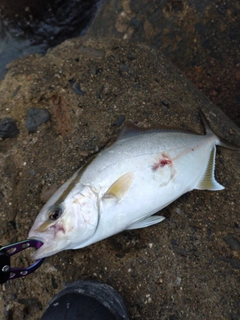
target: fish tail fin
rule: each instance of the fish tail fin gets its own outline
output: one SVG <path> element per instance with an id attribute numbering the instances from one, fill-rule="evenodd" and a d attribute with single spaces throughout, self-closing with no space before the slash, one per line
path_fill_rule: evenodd
<path id="1" fill-rule="evenodd" d="M 206 135 L 213 135 L 217 137 L 216 145 L 217 145 L 233 150 L 240 150 L 240 146 L 237 145 L 223 138 L 218 136 L 213 130 L 211 127 L 211 126 L 203 111 L 200 108 L 200 113 L 201 119 L 204 125 L 206 133 Z"/>
<path id="2" fill-rule="evenodd" d="M 194 189 L 205 190 L 220 190 L 224 189 L 224 186 L 223 186 L 217 182 L 214 176 L 215 162 L 216 150 L 216 146 L 213 146 L 213 147 L 209 156 L 208 162 L 204 172 L 197 185 Z M 218 136 L 212 129 L 205 115 L 201 109 L 200 111 L 200 115 L 206 131 L 206 135 L 212 136 L 216 136 L 216 140 L 215 144 L 229 149 L 236 150 L 240 150 L 240 146 L 238 146 L 221 137 Z"/>
<path id="3" fill-rule="evenodd" d="M 223 190 L 224 188 L 224 186 L 223 186 L 217 182 L 214 176 L 215 162 L 216 151 L 216 147 L 214 145 L 210 154 L 206 168 L 200 180 L 195 188 L 195 189 L 202 190 L 213 190 L 211 191 Z"/>

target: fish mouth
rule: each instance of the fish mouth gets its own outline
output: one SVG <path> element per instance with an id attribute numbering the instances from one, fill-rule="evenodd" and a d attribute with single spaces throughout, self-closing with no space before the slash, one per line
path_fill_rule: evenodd
<path id="1" fill-rule="evenodd" d="M 33 239 L 39 241 L 40 241 L 43 243 L 41 247 L 36 250 L 33 254 L 33 259 L 38 260 L 55 254 L 63 250 L 65 250 L 68 245 L 68 241 L 67 243 L 63 238 L 62 242 L 61 240 L 55 241 L 52 239 L 46 241 L 43 236 L 42 238 L 38 233 L 35 237 L 33 233 L 29 233 L 28 239 Z"/>
<path id="2" fill-rule="evenodd" d="M 44 248 L 44 245 L 42 246 L 38 249 L 36 251 L 33 255 L 34 259 L 37 260 L 48 257 L 49 256 L 53 254 L 53 253 L 47 250 L 47 248 Z"/>
<path id="3" fill-rule="evenodd" d="M 34 260 L 38 260 L 46 257 L 47 255 L 45 253 L 46 244 L 44 239 L 40 237 L 36 237 L 30 236 L 27 238 L 30 240 L 35 240 L 40 242 L 43 244 L 37 249 L 36 250 L 36 251 L 32 253 L 32 256 Z"/>
<path id="4" fill-rule="evenodd" d="M 39 260 L 40 259 L 45 258 L 59 252 L 60 251 L 64 249 L 59 247 L 54 245 L 54 244 L 47 243 L 43 243 L 43 245 L 33 253 L 33 257 L 35 260 Z M 41 239 L 38 239 L 34 238 L 37 240 L 43 242 Z"/>

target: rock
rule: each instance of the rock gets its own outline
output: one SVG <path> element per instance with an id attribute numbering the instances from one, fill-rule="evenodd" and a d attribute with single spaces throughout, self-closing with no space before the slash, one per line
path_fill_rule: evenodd
<path id="1" fill-rule="evenodd" d="M 30 172 L 30 173 L 33 177 L 36 173 L 35 170 L 31 169 Z"/>
<path id="2" fill-rule="evenodd" d="M 164 106 L 169 107 L 169 102 L 167 101 L 161 101 L 161 102 Z"/>
<path id="3" fill-rule="evenodd" d="M 50 48 L 73 36 L 79 36 L 85 32 L 94 16 L 97 10 L 99 0 L 90 0 L 86 1 L 82 0 L 41 0 L 31 1 L 27 0 L 19 1 L 13 4 L 10 0 L 0 0 L 1 33 L 0 44 L 1 42 L 0 59 L 0 80 L 6 73 L 5 65 L 14 59 L 30 54 L 37 53 L 44 54 Z"/>
<path id="4" fill-rule="evenodd" d="M 4 200 L 4 195 L 0 190 L 0 202 L 2 202 L 3 204 Z"/>
<path id="5" fill-rule="evenodd" d="M 231 267 L 235 269 L 240 269 L 240 261 L 233 258 L 223 257 L 221 257 L 220 260 L 228 263 L 228 265 L 229 263 Z"/>
<path id="6" fill-rule="evenodd" d="M 185 257 L 189 255 L 189 251 L 188 253 L 184 248 L 179 247 L 176 245 L 172 245 L 172 248 L 175 253 L 181 256 L 184 256 Z"/>
<path id="7" fill-rule="evenodd" d="M 233 121 L 240 125 L 239 102 L 239 68 L 240 62 L 238 54 L 239 50 L 239 22 L 229 12 L 234 12 L 236 16 L 240 16 L 240 4 L 237 0 L 228 2 L 221 0 L 215 2 L 192 0 L 172 0 L 164 1 L 142 0 L 129 0 L 125 1 L 114 0 L 103 2 L 96 17 L 87 33 L 90 37 L 113 39 L 126 39 L 135 42 L 143 42 L 158 49 L 167 57 L 204 92 L 213 103 L 218 105 Z M 223 64 L 228 67 L 223 70 Z"/>
<path id="8" fill-rule="evenodd" d="M 77 82 L 75 78 L 73 78 L 69 80 L 70 87 L 73 91 L 74 92 L 79 95 L 82 96 L 86 93 L 82 90 L 79 82 Z"/>
<path id="9" fill-rule="evenodd" d="M 0 137 L 3 139 L 9 138 L 13 138 L 17 136 L 19 133 L 19 131 L 16 125 L 14 120 L 10 118 L 4 118 L 4 119 L 0 121 Z"/>
<path id="10" fill-rule="evenodd" d="M 50 120 L 51 117 L 49 111 L 45 109 L 41 108 L 30 108 L 28 111 L 26 119 L 26 127 L 29 133 L 33 133 L 36 132 L 38 127 L 42 124 Z"/>
<path id="11" fill-rule="evenodd" d="M 120 117 L 119 115 L 115 123 L 116 127 L 120 127 L 123 123 L 125 120 L 125 116 L 124 115 L 120 115 Z"/>
<path id="12" fill-rule="evenodd" d="M 240 242 L 237 238 L 230 234 L 226 235 L 223 239 L 228 245 L 232 250 L 236 251 L 240 250 Z"/>

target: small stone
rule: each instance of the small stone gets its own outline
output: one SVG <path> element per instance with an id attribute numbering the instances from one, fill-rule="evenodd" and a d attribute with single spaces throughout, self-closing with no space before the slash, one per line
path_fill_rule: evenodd
<path id="1" fill-rule="evenodd" d="M 30 173 L 33 177 L 36 173 L 35 170 L 31 169 L 30 172 Z"/>
<path id="2" fill-rule="evenodd" d="M 240 250 L 240 241 L 232 235 L 231 234 L 227 234 L 229 235 L 226 235 L 223 239 L 230 248 L 231 249 L 235 251 L 236 251 Z"/>
<path id="3" fill-rule="evenodd" d="M 174 315 L 170 315 L 169 318 L 169 320 L 179 320 L 179 318 L 178 317 Z"/>
<path id="4" fill-rule="evenodd" d="M 129 53 L 127 57 L 130 61 L 132 61 L 136 59 L 135 55 L 133 53 Z"/>
<path id="5" fill-rule="evenodd" d="M 186 257 L 189 253 L 183 248 L 179 247 L 176 245 L 172 245 L 172 248 L 175 253 L 181 256 L 182 256 Z"/>
<path id="6" fill-rule="evenodd" d="M 70 86 L 73 91 L 74 92 L 79 95 L 82 96 L 86 93 L 82 90 L 79 82 L 77 82 L 75 78 L 73 78 L 69 80 L 69 82 Z"/>
<path id="7" fill-rule="evenodd" d="M 16 125 L 14 120 L 7 117 L 0 121 L 0 137 L 4 139 L 8 138 L 12 138 L 16 137 L 19 133 L 19 131 Z"/>
<path id="8" fill-rule="evenodd" d="M 17 87 L 12 94 L 11 98 L 14 98 L 18 93 L 21 88 L 21 85 L 17 86 Z"/>
<path id="9" fill-rule="evenodd" d="M 174 239 L 172 239 L 171 242 L 171 244 L 177 246 L 178 244 L 176 240 Z"/>
<path id="10" fill-rule="evenodd" d="M 177 207 L 176 206 L 175 211 L 177 214 L 181 214 L 181 209 Z"/>
<path id="11" fill-rule="evenodd" d="M 96 71 L 96 73 L 94 74 L 99 75 L 103 73 L 103 68 L 97 68 Z"/>
<path id="12" fill-rule="evenodd" d="M 220 259 L 220 260 L 225 262 L 229 263 L 232 268 L 236 269 L 240 269 L 240 262 L 237 260 L 233 258 L 223 257 L 221 258 Z"/>
<path id="13" fill-rule="evenodd" d="M 169 107 L 169 102 L 167 101 L 161 101 L 161 102 L 164 106 Z"/>
<path id="14" fill-rule="evenodd" d="M 51 117 L 49 111 L 43 108 L 30 108 L 28 111 L 28 112 L 26 120 L 26 127 L 29 133 L 32 133 L 36 132 L 38 127 L 42 124 L 50 120 Z"/>
<path id="15" fill-rule="evenodd" d="M 54 276 L 52 275 L 51 279 L 52 285 L 53 288 L 56 289 L 58 288 L 58 284 Z"/>
<path id="16" fill-rule="evenodd" d="M 119 74 L 123 76 L 125 74 L 128 72 L 129 72 L 129 67 L 123 63 L 121 63 L 119 69 Z"/>
<path id="17" fill-rule="evenodd" d="M 0 190 L 0 202 L 2 202 L 3 204 L 4 200 L 4 195 Z"/>
<path id="18" fill-rule="evenodd" d="M 123 123 L 125 120 L 125 116 L 124 115 L 120 115 L 117 119 L 115 123 L 116 128 L 117 127 L 120 127 Z"/>
<path id="19" fill-rule="evenodd" d="M 123 63 L 121 63 L 120 66 L 120 71 L 123 72 L 128 72 L 129 71 L 129 67 Z"/>

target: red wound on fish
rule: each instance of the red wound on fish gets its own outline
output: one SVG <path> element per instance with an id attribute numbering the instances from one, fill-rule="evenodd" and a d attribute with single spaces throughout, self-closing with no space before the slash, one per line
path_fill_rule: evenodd
<path id="1" fill-rule="evenodd" d="M 57 231 L 58 233 L 59 231 L 64 233 L 65 235 L 65 230 L 62 224 L 55 224 L 50 227 L 50 228 L 54 229 L 54 233 L 56 236 Z"/>
<path id="2" fill-rule="evenodd" d="M 164 157 L 159 159 L 159 161 L 153 164 L 155 165 L 152 166 L 152 170 L 155 171 L 159 168 L 161 168 L 172 163 L 172 161 L 170 159 L 163 155 Z"/>
<path id="3" fill-rule="evenodd" d="M 61 224 L 59 227 L 58 225 L 58 230 L 56 231 L 60 231 L 64 233 L 65 235 L 65 230 L 63 226 Z"/>

